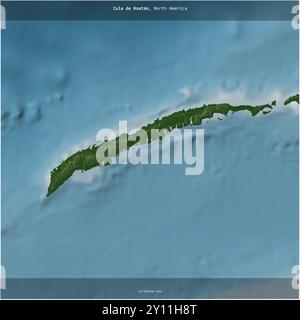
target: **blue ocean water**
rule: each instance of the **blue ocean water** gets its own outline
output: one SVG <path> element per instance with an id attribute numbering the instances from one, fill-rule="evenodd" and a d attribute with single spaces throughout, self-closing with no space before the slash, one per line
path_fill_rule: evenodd
<path id="1" fill-rule="evenodd" d="M 298 111 L 282 106 L 282 99 L 298 91 L 298 34 L 288 21 L 224 21 L 174 22 L 168 21 L 146 22 L 68 22 L 8 22 L 2 38 L 2 262 L 9 278 L 129 278 L 133 277 L 208 278 L 261 278 L 291 277 L 291 268 L 298 262 Z M 205 169 L 201 176 L 185 176 L 183 166 L 113 166 L 76 175 L 49 198 L 45 197 L 50 171 L 68 154 L 93 142 L 99 129 L 118 126 L 118 120 L 127 120 L 134 125 L 147 123 L 157 115 L 204 103 L 269 103 L 274 99 L 279 99 L 278 110 L 268 115 L 252 118 L 249 113 L 236 114 L 221 121 L 211 121 L 203 126 L 205 133 Z"/>

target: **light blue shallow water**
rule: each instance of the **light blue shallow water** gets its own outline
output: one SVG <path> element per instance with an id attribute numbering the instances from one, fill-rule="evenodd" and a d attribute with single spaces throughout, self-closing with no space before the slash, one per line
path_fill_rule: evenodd
<path id="1" fill-rule="evenodd" d="M 46 200 L 46 177 L 51 169 L 61 161 L 63 154 L 72 152 L 72 148 L 95 137 L 97 130 L 103 127 L 116 127 L 119 120 L 127 120 L 133 123 L 146 123 L 161 111 L 171 110 L 201 103 L 237 102 L 248 103 L 269 103 L 279 94 L 285 97 L 298 91 L 298 35 L 288 22 L 220 22 L 9 22 L 2 38 L 2 264 L 6 267 L 7 277 L 90 277 L 289 277 L 291 269 L 298 260 L 298 114 L 291 108 L 262 117 L 251 118 L 250 114 L 237 114 L 222 121 L 215 121 L 205 124 L 205 170 L 201 176 L 185 176 L 183 166 L 114 166 L 105 168 L 89 183 L 68 182 L 50 198 Z"/>

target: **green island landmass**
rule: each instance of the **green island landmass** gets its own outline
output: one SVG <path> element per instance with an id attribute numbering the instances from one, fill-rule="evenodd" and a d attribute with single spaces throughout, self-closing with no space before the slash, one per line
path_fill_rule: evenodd
<path id="1" fill-rule="evenodd" d="M 287 99 L 284 101 L 284 105 L 287 105 L 291 103 L 292 102 L 297 102 L 299 105 L 299 94 L 297 94 L 292 96 L 291 96 Z"/>
<path id="2" fill-rule="evenodd" d="M 117 147 L 113 156 L 118 156 L 122 151 L 130 149 L 133 145 L 150 143 L 156 139 L 162 139 L 162 136 L 153 137 L 151 134 L 151 130 L 155 129 L 160 130 L 164 130 L 165 133 L 170 132 L 176 128 L 183 128 L 189 126 L 198 126 L 202 124 L 203 120 L 212 118 L 216 114 L 221 114 L 227 116 L 229 112 L 249 111 L 253 117 L 262 112 L 262 114 L 269 114 L 276 105 L 276 101 L 273 101 L 269 104 L 259 105 L 255 106 L 247 105 L 240 105 L 234 106 L 226 103 L 216 104 L 204 104 L 203 106 L 175 112 L 169 115 L 156 120 L 149 124 L 144 126 L 140 129 L 144 130 L 147 134 L 147 139 L 144 141 L 140 141 L 138 137 L 139 130 L 137 133 L 131 135 L 125 134 L 127 136 L 128 142 L 125 149 L 121 144 L 120 140 L 124 134 L 110 141 L 106 141 L 99 145 L 93 145 L 87 148 L 77 152 L 72 155 L 51 171 L 50 183 L 48 188 L 47 197 L 53 193 L 65 182 L 72 176 L 74 172 L 78 170 L 82 171 L 86 171 L 98 166 L 105 166 L 111 163 L 108 161 L 99 162 L 96 157 L 97 151 L 100 148 L 105 149 L 107 145 L 113 141 Z M 296 94 L 285 100 L 284 104 L 287 105 L 290 103 L 295 101 L 299 103 L 299 94 Z"/>

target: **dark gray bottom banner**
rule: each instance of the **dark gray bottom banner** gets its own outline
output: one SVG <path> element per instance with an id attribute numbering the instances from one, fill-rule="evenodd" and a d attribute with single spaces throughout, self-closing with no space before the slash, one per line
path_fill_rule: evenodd
<path id="1" fill-rule="evenodd" d="M 260 279 L 231 279 L 223 278 L 211 279 L 207 278 L 203 279 L 194 279 L 190 278 L 180 279 L 123 279 L 119 278 L 109 279 L 74 279 L 70 278 L 48 279 L 14 279 L 8 278 L 6 281 L 6 288 L 0 292 L 3 299 L 27 298 L 38 299 L 105 299 L 179 299 L 233 299 L 237 298 L 246 299 L 298 299 L 299 292 L 293 284 L 293 280 L 286 278 L 282 279 L 276 278 Z"/>

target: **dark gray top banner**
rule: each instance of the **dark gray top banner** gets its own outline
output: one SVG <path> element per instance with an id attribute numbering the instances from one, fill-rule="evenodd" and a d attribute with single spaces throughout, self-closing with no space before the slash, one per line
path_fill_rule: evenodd
<path id="1" fill-rule="evenodd" d="M 299 3 L 296 1 L 1 1 L 2 5 L 5 9 L 6 13 L 6 20 L 10 21 L 17 20 L 291 20 L 295 13 L 295 7 L 292 13 L 292 9 Z"/>

